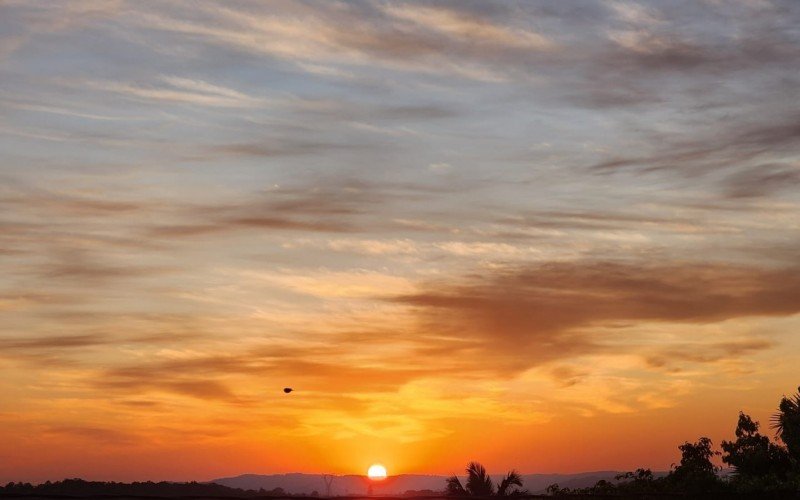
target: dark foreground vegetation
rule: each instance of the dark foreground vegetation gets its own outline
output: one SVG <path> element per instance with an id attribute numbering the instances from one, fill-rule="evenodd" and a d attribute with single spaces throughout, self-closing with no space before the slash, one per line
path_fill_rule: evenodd
<path id="1" fill-rule="evenodd" d="M 187 483 L 169 482 L 136 482 L 130 483 L 87 481 L 80 479 L 66 479 L 62 481 L 53 482 L 49 481 L 38 485 L 33 485 L 29 483 L 9 483 L 4 486 L 0 486 L 0 495 L 11 496 L 43 496 L 95 497 L 100 496 L 125 497 L 217 497 L 247 498 L 271 496 L 280 497 L 288 495 L 280 487 L 273 490 L 245 490 L 237 488 L 233 488 L 213 483 L 203 483 L 191 482 Z"/>
<path id="2" fill-rule="evenodd" d="M 741 411 L 735 431 L 735 440 L 721 442 L 721 451 L 715 450 L 710 439 L 702 436 L 696 443 L 687 442 L 679 446 L 681 459 L 664 477 L 655 477 L 650 469 L 641 469 L 616 476 L 615 481 L 601 480 L 591 487 L 578 489 L 562 488 L 556 483 L 546 488 L 549 495 L 563 497 L 592 496 L 614 498 L 654 498 L 677 497 L 706 498 L 800 498 L 800 387 L 792 397 L 783 397 L 772 419 L 772 426 L 776 433 L 777 443 L 759 432 L 760 424 Z M 472 461 L 466 469 L 467 479 L 464 485 L 456 475 L 446 479 L 447 495 L 484 497 L 493 496 L 527 496 L 530 492 L 523 490 L 520 476 L 514 471 L 509 472 L 499 484 L 495 485 L 482 465 Z M 720 455 L 723 463 L 732 468 L 733 473 L 723 478 L 711 458 Z"/>

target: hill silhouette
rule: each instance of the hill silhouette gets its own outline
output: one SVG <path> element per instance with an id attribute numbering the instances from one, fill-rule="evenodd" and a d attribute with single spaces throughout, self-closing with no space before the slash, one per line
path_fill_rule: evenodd
<path id="1" fill-rule="evenodd" d="M 356 495 L 365 494 L 371 486 L 372 493 L 378 495 L 402 495 L 408 492 L 444 492 L 447 476 L 435 475 L 402 474 L 388 477 L 380 482 L 371 481 L 360 475 L 345 475 L 335 476 L 331 488 L 331 495 Z M 287 474 L 270 474 L 266 475 L 250 474 L 214 479 L 214 483 L 240 489 L 250 490 L 283 488 L 287 493 L 311 495 L 314 491 L 324 495 L 325 491 L 324 475 L 320 474 L 291 473 Z M 583 488 L 591 486 L 602 480 L 612 481 L 619 471 L 594 471 L 571 474 L 525 474 L 521 476 L 525 486 L 531 493 L 543 493 L 549 485 L 556 483 L 564 487 L 575 488 Z M 491 475 L 493 480 L 500 481 L 503 475 Z"/>

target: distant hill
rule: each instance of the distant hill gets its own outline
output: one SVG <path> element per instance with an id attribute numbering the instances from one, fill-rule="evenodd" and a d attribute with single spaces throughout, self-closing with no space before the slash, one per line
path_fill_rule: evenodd
<path id="1" fill-rule="evenodd" d="M 594 485 L 601 480 L 613 481 L 615 476 L 621 473 L 618 471 L 597 471 L 593 472 L 589 472 L 570 474 L 527 474 L 522 476 L 524 488 L 529 490 L 532 493 L 543 493 L 547 487 L 553 484 L 557 484 L 562 488 L 567 487 L 571 489 L 589 487 Z"/>
<path id="2" fill-rule="evenodd" d="M 371 486 L 373 494 L 401 495 L 409 491 L 419 492 L 426 490 L 439 493 L 444 490 L 446 476 L 403 474 L 395 476 L 391 476 L 380 482 L 371 481 L 364 476 L 356 475 L 348 475 L 334 476 L 330 491 L 331 495 L 366 494 Z M 316 491 L 321 497 L 326 494 L 325 482 L 321 474 L 292 473 L 267 475 L 247 474 L 233 477 L 214 479 L 213 483 L 245 490 L 258 490 L 262 488 L 269 491 L 281 488 L 288 493 L 309 495 Z M 612 480 L 618 471 L 597 471 L 572 474 L 523 474 L 524 487 L 532 493 L 544 492 L 547 486 L 556 483 L 561 487 L 578 488 L 591 486 L 601 479 Z M 495 481 L 500 479 L 501 475 L 492 475 Z"/>
<path id="3" fill-rule="evenodd" d="M 427 490 L 440 491 L 444 490 L 445 476 L 404 474 L 404 475 L 391 476 L 381 481 L 371 481 L 366 476 L 358 475 L 347 475 L 333 476 L 330 493 L 332 496 L 353 494 L 366 494 L 372 486 L 372 494 L 401 494 L 411 490 Z M 269 491 L 280 487 L 289 494 L 304 494 L 309 495 L 316 491 L 322 497 L 327 493 L 323 474 L 316 474 L 291 473 L 268 475 L 246 474 L 234 477 L 215 479 L 211 482 L 234 488 L 258 490 L 262 488 Z"/>

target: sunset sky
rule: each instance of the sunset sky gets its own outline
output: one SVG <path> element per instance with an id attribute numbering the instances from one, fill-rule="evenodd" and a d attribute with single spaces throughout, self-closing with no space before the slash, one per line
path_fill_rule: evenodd
<path id="1" fill-rule="evenodd" d="M 779 399 L 800 385 L 800 6 L 796 0 L 576 1 L 281 1 L 0 0 L 0 482 L 76 478 L 117 480 L 203 480 L 240 473 L 307 472 L 362 473 L 378 461 L 391 473 L 458 473 L 469 459 L 481 460 L 492 473 L 514 468 L 526 473 L 669 467 L 679 459 L 677 445 L 707 434 L 715 443 L 732 437 L 739 409 L 767 425 Z"/>

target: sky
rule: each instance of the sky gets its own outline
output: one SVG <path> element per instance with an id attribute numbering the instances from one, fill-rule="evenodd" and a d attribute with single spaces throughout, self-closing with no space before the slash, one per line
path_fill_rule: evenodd
<path id="1" fill-rule="evenodd" d="M 371 463 L 382 462 L 390 473 L 458 473 L 469 460 L 480 460 L 491 471 L 568 472 L 646 467 L 663 470 L 679 459 L 678 444 L 701 437 L 731 439 L 741 409 L 765 426 L 780 398 L 800 385 L 800 3 L 793 0 L 591 1 L 275 1 L 0 0 L 0 443 L 0 481 L 39 481 L 75 477 L 108 480 L 203 480 L 240 473 L 310 472 L 365 473 Z"/>

